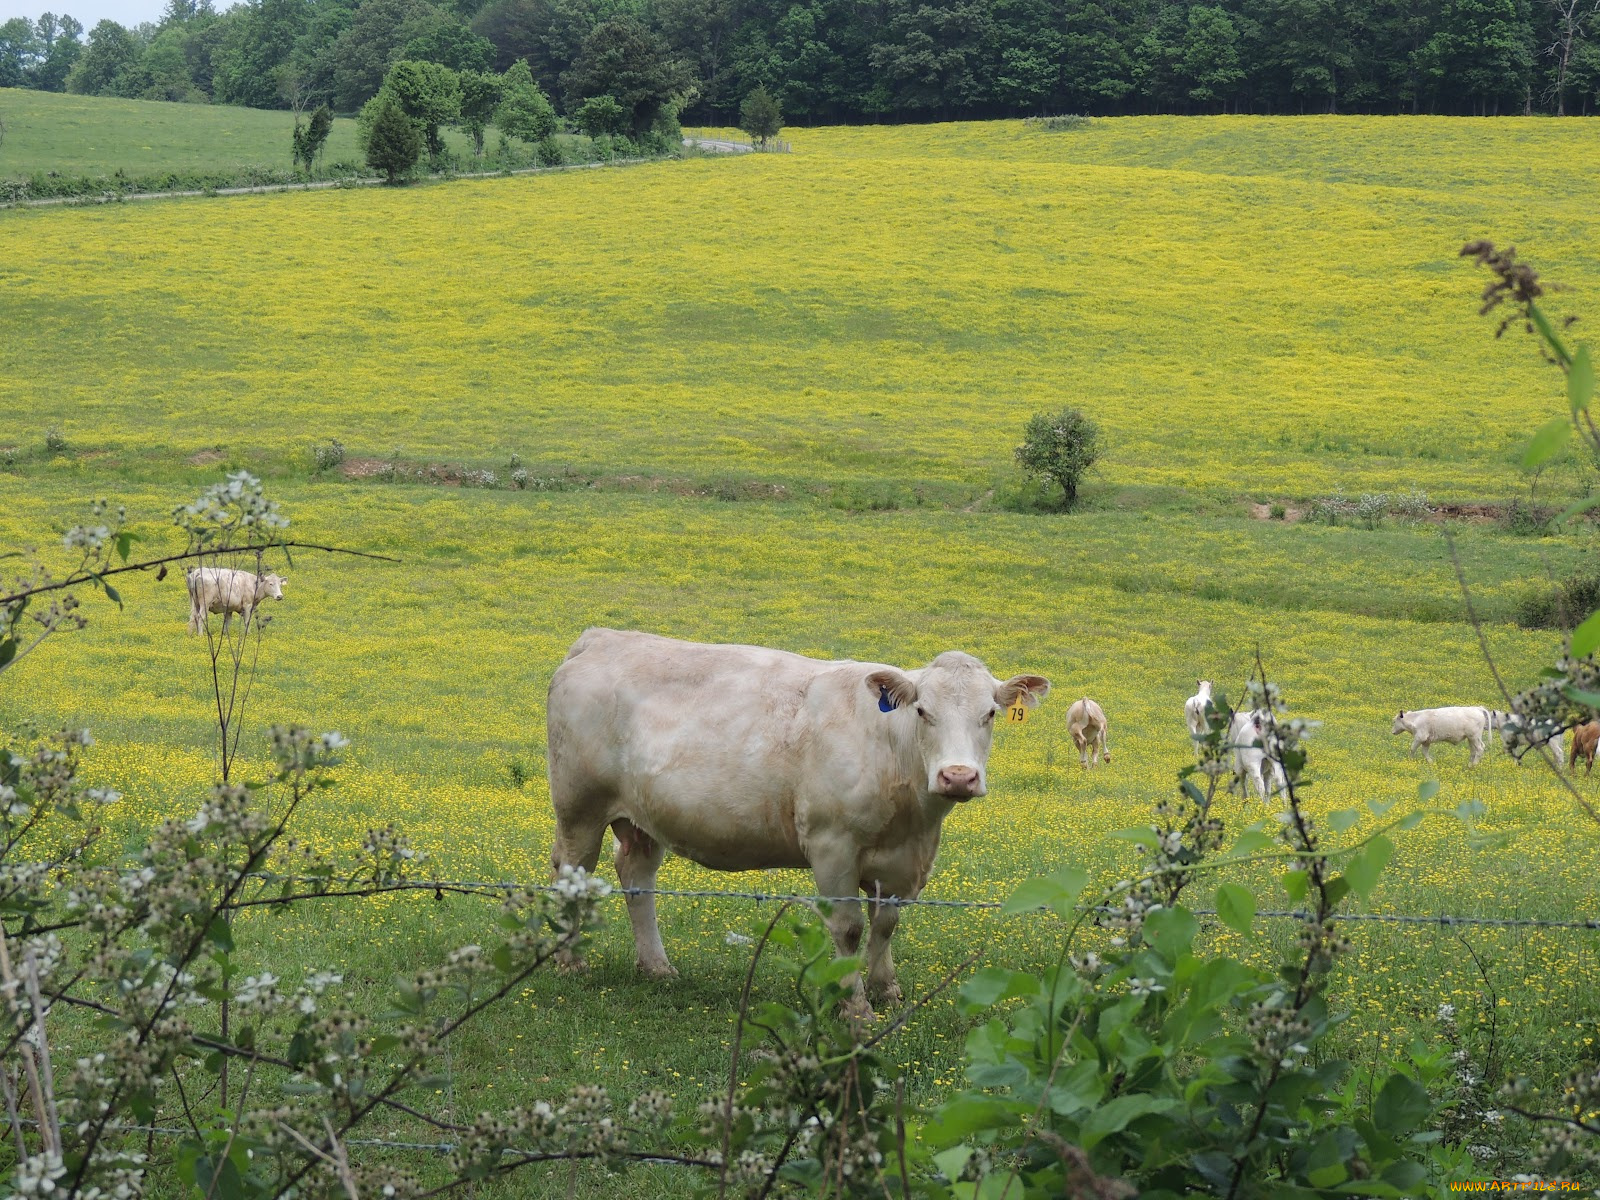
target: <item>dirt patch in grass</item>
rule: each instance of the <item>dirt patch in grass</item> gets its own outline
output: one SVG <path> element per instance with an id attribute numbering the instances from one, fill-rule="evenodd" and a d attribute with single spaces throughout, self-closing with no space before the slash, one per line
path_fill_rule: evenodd
<path id="1" fill-rule="evenodd" d="M 185 461 L 189 466 L 210 466 L 223 461 L 226 456 L 220 449 L 209 449 L 198 452 L 187 457 Z"/>

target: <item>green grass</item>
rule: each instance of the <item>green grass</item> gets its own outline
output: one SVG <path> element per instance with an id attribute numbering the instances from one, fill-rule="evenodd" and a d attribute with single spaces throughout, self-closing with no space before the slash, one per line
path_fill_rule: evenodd
<path id="1" fill-rule="evenodd" d="M 0 89 L 0 119 L 6 123 L 6 137 L 0 144 L 0 178 L 54 171 L 66 175 L 150 175 L 176 171 L 224 172 L 253 167 L 291 168 L 292 113 L 227 106 L 193 105 Z M 323 155 L 327 162 L 359 160 L 354 119 L 336 119 Z"/>

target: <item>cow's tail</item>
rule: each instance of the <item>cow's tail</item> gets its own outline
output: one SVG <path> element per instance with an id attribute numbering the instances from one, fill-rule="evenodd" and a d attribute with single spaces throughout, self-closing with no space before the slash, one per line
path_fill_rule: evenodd
<path id="1" fill-rule="evenodd" d="M 1568 764 L 1569 770 L 1574 768 L 1579 751 L 1580 734 L 1578 729 L 1574 729 L 1571 737 L 1568 758 Z"/>

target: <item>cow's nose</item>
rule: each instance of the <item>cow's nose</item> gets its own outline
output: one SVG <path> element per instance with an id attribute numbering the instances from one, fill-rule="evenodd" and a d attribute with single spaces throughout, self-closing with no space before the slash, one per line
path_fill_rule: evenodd
<path id="1" fill-rule="evenodd" d="M 970 797 L 976 793 L 979 775 L 975 768 L 968 766 L 949 766 L 940 769 L 937 778 L 942 793 L 949 796 Z"/>

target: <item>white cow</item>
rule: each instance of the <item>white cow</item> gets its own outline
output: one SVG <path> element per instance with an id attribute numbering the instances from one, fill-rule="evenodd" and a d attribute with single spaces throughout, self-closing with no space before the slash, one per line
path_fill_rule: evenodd
<path id="1" fill-rule="evenodd" d="M 1186 700 L 1184 708 L 1186 723 L 1192 738 L 1203 738 L 1207 733 L 1209 728 L 1206 718 L 1206 707 L 1213 702 L 1212 692 L 1213 686 L 1210 680 L 1197 680 L 1197 693 Z M 1197 742 L 1196 747 L 1197 754 L 1199 747 Z"/>
<path id="2" fill-rule="evenodd" d="M 1501 710 L 1490 710 L 1490 728 L 1500 733 L 1503 746 L 1508 754 L 1513 756 L 1520 765 L 1529 757 L 1529 752 L 1548 745 L 1557 762 L 1563 760 L 1565 753 L 1563 734 L 1559 728 L 1547 736 L 1538 729 L 1529 731 L 1521 718 Z"/>
<path id="3" fill-rule="evenodd" d="M 1081 766 L 1086 769 L 1098 764 L 1102 756 L 1107 765 L 1112 761 L 1108 745 L 1108 725 L 1102 708 L 1090 698 L 1085 697 L 1071 704 L 1067 714 L 1067 727 L 1074 744 L 1079 751 Z"/>
<path id="4" fill-rule="evenodd" d="M 1243 793 L 1247 783 L 1254 787 L 1262 802 L 1267 802 L 1274 794 L 1287 788 L 1287 781 L 1283 766 L 1269 755 L 1265 749 L 1270 716 L 1265 710 L 1235 711 L 1230 722 L 1229 742 L 1234 754 L 1234 781 L 1229 790 L 1236 787 Z"/>
<path id="5" fill-rule="evenodd" d="M 1033 708 L 1050 691 L 1047 679 L 1027 673 L 1000 682 L 977 658 L 952 650 L 916 671 L 853 661 L 821 661 L 765 647 L 689 643 L 643 633 L 594 628 L 581 635 L 551 679 L 547 712 L 549 781 L 557 825 L 551 864 L 595 868 L 608 825 L 616 835 L 615 866 L 623 887 L 653 889 L 663 857 L 671 850 L 717 871 L 810 867 L 820 895 L 851 898 L 835 905 L 827 921 L 840 954 L 856 954 L 865 928 L 857 892 L 910 899 L 919 896 L 934 865 L 943 820 L 956 806 L 987 794 L 986 768 L 996 714 L 1019 700 Z M 892 1003 L 900 998 L 889 943 L 901 910 L 872 904 L 867 987 Z M 653 894 L 627 897 L 639 970 L 658 976 L 674 974 L 660 939 Z M 869 1012 L 859 977 L 854 1009 Z"/>
<path id="6" fill-rule="evenodd" d="M 227 631 L 232 615 L 237 612 L 243 617 L 246 632 L 255 608 L 266 599 L 281 600 L 284 580 L 274 573 L 258 576 L 254 571 L 209 567 L 190 569 L 187 574 L 187 586 L 190 599 L 189 631 L 193 634 L 201 632 L 207 612 L 223 614 L 223 632 Z"/>
<path id="7" fill-rule="evenodd" d="M 1408 757 L 1414 757 L 1419 749 L 1431 764 L 1430 746 L 1440 743 L 1457 744 L 1467 741 L 1471 749 L 1469 767 L 1475 767 L 1481 760 L 1484 749 L 1484 737 L 1491 730 L 1492 720 L 1490 710 L 1480 706 L 1452 706 L 1428 709 L 1401 710 L 1393 722 L 1392 734 L 1411 733 L 1413 740 Z"/>

